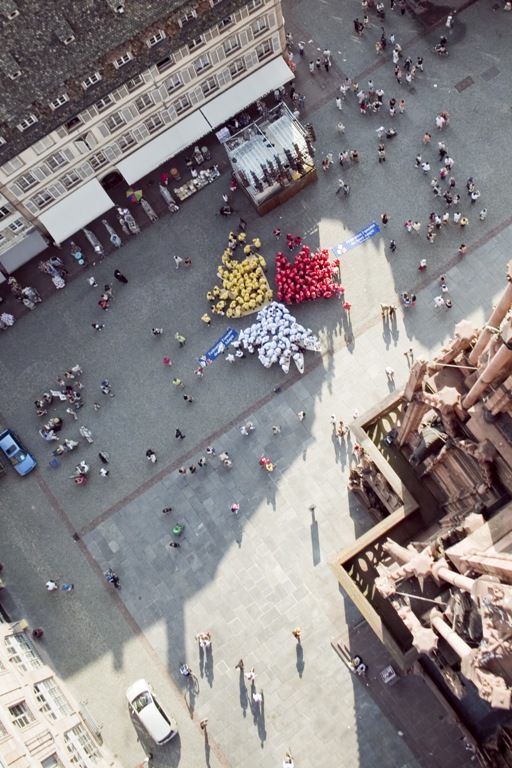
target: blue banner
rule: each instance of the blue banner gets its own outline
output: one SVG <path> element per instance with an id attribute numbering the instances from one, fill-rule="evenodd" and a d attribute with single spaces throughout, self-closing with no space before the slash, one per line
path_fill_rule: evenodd
<path id="1" fill-rule="evenodd" d="M 375 235 L 380 232 L 380 228 L 375 221 L 357 233 L 347 240 L 340 243 L 331 249 L 333 253 L 336 257 L 339 257 L 351 250 L 357 247 Z"/>
<path id="2" fill-rule="evenodd" d="M 221 338 L 202 356 L 197 360 L 202 365 L 209 365 L 234 341 L 238 338 L 239 332 L 232 328 L 228 328 Z"/>

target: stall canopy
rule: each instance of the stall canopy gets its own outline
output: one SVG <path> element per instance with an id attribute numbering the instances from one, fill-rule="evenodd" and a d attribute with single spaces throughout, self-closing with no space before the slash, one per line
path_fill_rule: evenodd
<path id="1" fill-rule="evenodd" d="M 210 132 L 211 128 L 209 124 L 205 119 L 200 110 L 198 110 L 145 145 L 117 164 L 118 169 L 129 184 L 133 184 L 162 164 Z"/>
<path id="2" fill-rule="evenodd" d="M 213 129 L 225 122 L 252 103 L 263 96 L 276 89 L 293 79 L 294 75 L 281 56 L 280 56 L 248 76 L 202 107 L 201 111 Z"/>
<path id="3" fill-rule="evenodd" d="M 17 269 L 22 266 L 47 248 L 47 244 L 38 231 L 34 229 L 11 248 L 0 256 L 0 262 L 7 272 L 11 274 Z M 4 281 L 0 277 L 0 282 Z"/>
<path id="4" fill-rule="evenodd" d="M 82 228 L 114 206 L 114 203 L 105 191 L 97 179 L 93 179 L 77 190 L 58 202 L 48 210 L 40 215 L 39 220 L 48 231 L 56 242 L 61 243 Z"/>

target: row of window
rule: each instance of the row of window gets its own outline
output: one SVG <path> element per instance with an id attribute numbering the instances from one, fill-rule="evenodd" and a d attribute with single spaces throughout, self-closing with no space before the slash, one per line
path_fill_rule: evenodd
<path id="1" fill-rule="evenodd" d="M 82 89 L 87 90 L 101 81 L 103 77 L 98 70 L 84 79 L 81 83 Z M 264 17 L 254 21 L 251 25 L 254 37 L 268 29 L 268 20 Z M 31 113 L 17 124 L 17 128 L 21 132 L 25 131 L 38 122 L 37 117 Z M 69 101 L 69 95 L 64 92 L 48 103 L 50 107 L 54 112 Z M 118 70 L 134 58 L 131 51 L 127 51 L 113 61 L 114 65 Z M 165 32 L 161 29 L 145 41 L 148 47 L 153 47 L 166 38 Z M 162 71 L 175 63 L 171 53 L 156 65 Z M 204 36 L 200 35 L 188 44 L 189 53 L 205 43 Z M 179 20 L 180 26 L 184 26 L 189 21 L 197 17 L 196 11 L 192 10 Z M 229 15 L 218 24 L 219 32 L 223 31 L 226 27 L 233 23 L 233 18 Z M 263 5 L 263 0 L 253 0 L 246 6 L 249 13 Z M 227 47 L 226 54 L 235 49 Z M 211 1 L 216 4 L 215 0 Z"/>

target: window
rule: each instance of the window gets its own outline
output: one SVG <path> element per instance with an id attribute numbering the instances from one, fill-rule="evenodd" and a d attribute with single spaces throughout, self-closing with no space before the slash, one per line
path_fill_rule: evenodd
<path id="1" fill-rule="evenodd" d="M 117 112 L 110 116 L 106 119 L 105 124 L 108 129 L 111 133 L 116 131 L 121 127 L 125 125 L 126 121 L 120 112 Z"/>
<path id="2" fill-rule="evenodd" d="M 36 116 L 31 113 L 26 119 L 21 120 L 17 127 L 20 132 L 22 132 L 26 130 L 39 121 Z"/>
<path id="3" fill-rule="evenodd" d="M 218 27 L 219 31 L 225 30 L 224 29 L 228 26 L 229 26 L 233 23 L 233 19 L 232 16 L 228 16 L 223 19 L 223 20 L 219 22 Z"/>
<path id="4" fill-rule="evenodd" d="M 93 169 L 97 170 L 108 162 L 103 152 L 101 151 L 89 157 L 89 162 Z"/>
<path id="5" fill-rule="evenodd" d="M 152 47 L 156 45 L 160 42 L 165 38 L 165 33 L 161 30 L 154 35 L 150 37 L 147 41 L 147 43 L 148 47 Z"/>
<path id="6" fill-rule="evenodd" d="M 36 185 L 38 183 L 37 180 L 33 174 L 29 172 L 22 176 L 17 179 L 17 184 L 21 187 L 22 191 L 25 191 Z"/>
<path id="7" fill-rule="evenodd" d="M 52 171 L 56 170 L 70 161 L 65 157 L 63 153 L 59 151 L 52 155 L 47 158 L 46 161 L 47 164 Z"/>
<path id="8" fill-rule="evenodd" d="M 245 71 L 245 64 L 243 59 L 238 59 L 230 65 L 229 70 L 231 77 L 235 78 Z"/>
<path id="9" fill-rule="evenodd" d="M 101 112 L 108 108 L 110 105 L 114 103 L 114 99 L 111 95 L 107 95 L 93 105 L 97 108 L 98 112 Z"/>
<path id="10" fill-rule="evenodd" d="M 129 150 L 128 149 L 136 144 L 136 141 L 133 135 L 129 132 L 120 137 L 117 142 L 122 152 Z"/>
<path id="11" fill-rule="evenodd" d="M 86 78 L 82 82 L 82 87 L 86 90 L 99 82 L 102 78 L 99 72 L 95 72 L 94 74 Z"/>
<path id="12" fill-rule="evenodd" d="M 195 38 L 189 43 L 188 42 L 188 47 L 189 53 L 191 52 L 204 43 L 203 38 L 202 36 L 199 36 Z"/>
<path id="13" fill-rule="evenodd" d="M 11 209 L 7 206 L 2 205 L 1 207 L 0 205 L 0 220 L 6 218 L 11 213 Z"/>
<path id="14" fill-rule="evenodd" d="M 21 231 L 25 230 L 27 227 L 26 223 L 21 219 L 16 219 L 10 224 L 9 224 L 8 228 L 15 234 L 19 233 Z"/>
<path id="15" fill-rule="evenodd" d="M 249 13 L 250 13 L 263 5 L 263 0 L 251 0 L 246 6 Z"/>
<path id="16" fill-rule="evenodd" d="M 272 45 L 270 40 L 267 40 L 256 48 L 257 57 L 259 62 L 260 61 L 272 53 Z"/>
<path id="17" fill-rule="evenodd" d="M 251 28 L 254 36 L 257 36 L 263 32 L 268 29 L 268 23 L 266 17 L 260 17 L 251 24 Z"/>
<path id="18" fill-rule="evenodd" d="M 163 119 L 158 115 L 153 116 L 144 121 L 144 124 L 149 132 L 152 133 L 158 130 L 163 126 Z"/>
<path id="19" fill-rule="evenodd" d="M 142 95 L 135 101 L 135 105 L 140 114 L 146 111 L 154 105 L 153 97 L 148 93 Z"/>
<path id="20" fill-rule="evenodd" d="M 114 61 L 114 66 L 118 69 L 120 68 L 129 62 L 133 58 L 131 52 L 126 52 L 125 54 L 118 58 Z"/>
<path id="21" fill-rule="evenodd" d="M 138 75 L 129 81 L 128 80 L 127 87 L 128 91 L 131 92 L 139 87 L 145 83 L 144 79 L 142 75 Z"/>
<path id="22" fill-rule="evenodd" d="M 1 233 L 0 234 L 0 244 L 4 243 L 6 240 L 5 236 Z"/>
<path id="23" fill-rule="evenodd" d="M 71 132 L 76 129 L 82 125 L 82 120 L 80 116 L 75 116 L 75 117 L 65 123 L 65 127 L 68 132 Z"/>
<path id="24" fill-rule="evenodd" d="M 42 760 L 41 763 L 42 768 L 63 768 L 62 764 L 57 755 L 55 753 Z"/>
<path id="25" fill-rule="evenodd" d="M 47 149 L 54 145 L 54 140 L 49 136 L 47 136 L 42 139 L 34 144 L 32 148 L 38 155 L 42 153 Z"/>
<path id="26" fill-rule="evenodd" d="M 13 724 L 17 727 L 21 729 L 29 725 L 35 718 L 24 701 L 9 707 L 8 708 L 11 715 Z"/>
<path id="27" fill-rule="evenodd" d="M 100 755 L 88 733 L 82 725 L 78 724 L 64 734 L 64 740 L 67 751 L 71 756 L 70 761 L 78 768 L 89 768 L 91 762 L 96 762 L 100 759 Z"/>
<path id="28" fill-rule="evenodd" d="M 53 196 L 46 190 L 44 190 L 39 193 L 33 197 L 29 201 L 39 209 L 43 208 L 53 201 Z"/>
<path id="29" fill-rule="evenodd" d="M 6 736 L 7 736 L 7 731 L 5 727 L 1 721 L 0 722 L 0 739 Z"/>
<path id="30" fill-rule="evenodd" d="M 72 714 L 74 710 L 53 678 L 49 678 L 34 684 L 34 690 L 37 700 L 40 705 L 40 711 L 45 713 L 54 720 Z"/>
<path id="31" fill-rule="evenodd" d="M 62 93 L 64 94 L 59 95 L 56 99 L 50 102 L 49 105 L 52 110 L 56 110 L 70 100 L 66 93 Z"/>
<path id="32" fill-rule="evenodd" d="M 70 172 L 61 177 L 60 180 L 64 187 L 69 190 L 81 182 L 82 180 L 81 176 L 79 175 L 77 171 L 70 171 Z"/>
<path id="33" fill-rule="evenodd" d="M 205 54 L 194 61 L 194 67 L 197 74 L 198 74 L 205 69 L 211 66 L 209 55 Z"/>
<path id="34" fill-rule="evenodd" d="M 196 18 L 197 18 L 196 10 L 192 10 L 179 19 L 179 25 L 182 26 L 186 24 Z"/>
<path id="35" fill-rule="evenodd" d="M 22 167 L 23 163 L 19 157 L 16 157 L 1 166 L 2 171 L 6 176 L 10 175 L 20 168 Z"/>
<path id="36" fill-rule="evenodd" d="M 17 665 L 21 670 L 26 671 L 30 669 L 35 669 L 40 667 L 44 664 L 34 648 L 31 642 L 23 632 L 19 632 L 12 635 L 7 635 L 4 640 L 7 651 L 9 656 L 9 660 Z"/>
<path id="37" fill-rule="evenodd" d="M 240 43 L 238 35 L 233 35 L 225 41 L 223 45 L 226 56 L 227 55 L 236 50 L 240 47 Z"/>
<path id="38" fill-rule="evenodd" d="M 156 67 L 160 73 L 166 70 L 174 65 L 174 57 L 170 54 L 158 62 L 157 61 Z"/>
<path id="39" fill-rule="evenodd" d="M 179 88 L 183 84 L 181 78 L 181 77 L 178 73 L 171 76 L 166 80 L 164 84 L 169 94 L 170 93 L 177 88 Z"/>
<path id="40" fill-rule="evenodd" d="M 210 0 L 212 7 L 214 7 L 224 1 L 222 0 Z"/>
<path id="41" fill-rule="evenodd" d="M 190 100 L 187 94 L 186 94 L 180 98 L 173 103 L 173 105 L 178 115 L 181 114 L 190 108 L 191 105 Z"/>
<path id="42" fill-rule="evenodd" d="M 97 145 L 97 140 L 91 132 L 87 132 L 78 138 L 74 140 L 74 144 L 80 153 L 81 154 L 87 154 L 91 150 Z"/>
<path id="43" fill-rule="evenodd" d="M 206 80 L 201 84 L 202 91 L 205 96 L 219 88 L 218 84 L 217 79 L 214 75 Z"/>

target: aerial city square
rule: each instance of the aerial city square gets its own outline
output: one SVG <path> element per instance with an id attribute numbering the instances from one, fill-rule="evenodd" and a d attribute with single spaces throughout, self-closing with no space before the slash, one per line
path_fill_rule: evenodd
<path id="1" fill-rule="evenodd" d="M 320 768 L 334 764 L 350 768 L 499 768 L 512 765 L 512 556 L 510 510 L 512 491 L 512 232 L 509 208 L 512 4 L 503 0 L 458 2 L 323 0 L 0 0 L 2 97 L 0 103 L 0 760 L 1 766 L 207 768 Z"/>

